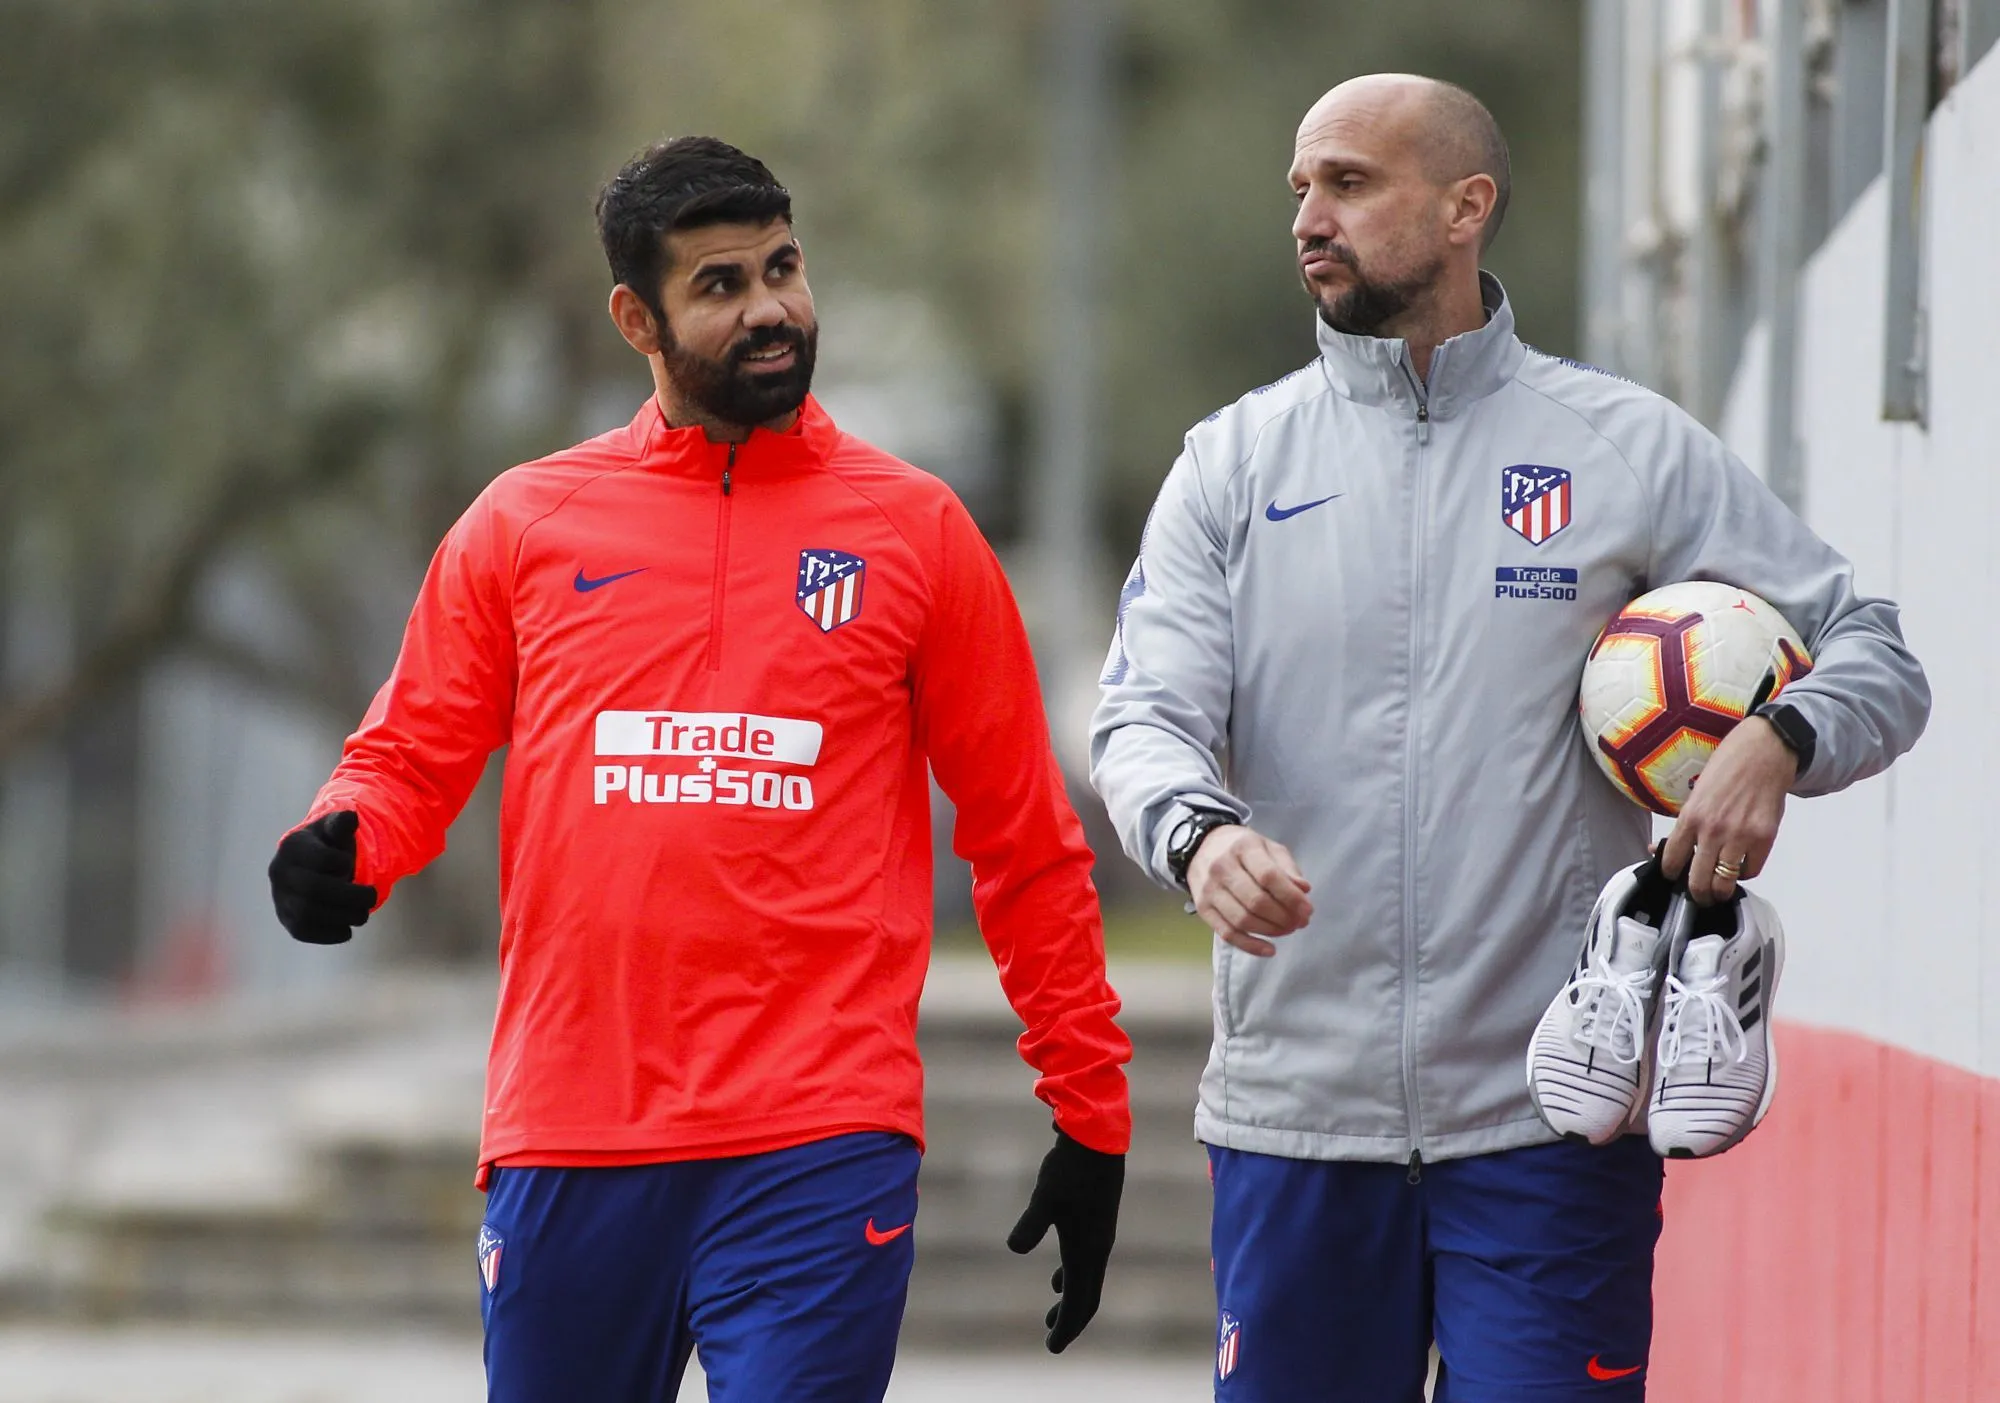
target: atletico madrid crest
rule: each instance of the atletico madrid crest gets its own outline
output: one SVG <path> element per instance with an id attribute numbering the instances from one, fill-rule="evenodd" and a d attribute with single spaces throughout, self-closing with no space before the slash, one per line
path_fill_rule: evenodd
<path id="1" fill-rule="evenodd" d="M 795 598 L 800 609 L 825 633 L 853 620 L 861 610 L 867 563 L 863 558 L 843 551 L 828 549 L 801 550 Z"/>
<path id="2" fill-rule="evenodd" d="M 1570 525 L 1572 481 L 1569 471 L 1547 466 L 1520 464 L 1501 468 L 1501 514 L 1504 522 L 1533 545 L 1538 546 Z"/>
<path id="3" fill-rule="evenodd" d="M 1226 1310 L 1220 1313 L 1220 1325 L 1217 1358 L 1217 1381 L 1228 1379 L 1236 1368 L 1240 1358 L 1241 1326 L 1239 1321 Z"/>
<path id="4" fill-rule="evenodd" d="M 480 1275 L 489 1294 L 497 1290 L 504 1244 L 502 1237 L 489 1226 L 482 1224 L 477 1241 L 477 1258 Z"/>

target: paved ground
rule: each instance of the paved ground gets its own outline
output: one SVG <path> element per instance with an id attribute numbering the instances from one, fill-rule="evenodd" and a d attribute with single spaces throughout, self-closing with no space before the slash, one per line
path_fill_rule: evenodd
<path id="1" fill-rule="evenodd" d="M 104 1331 L 43 1327 L 0 1327 L 0 1403 L 480 1403 L 484 1395 L 477 1340 L 468 1337 L 317 1335 L 158 1327 Z M 1209 1397 L 1206 1361 L 1108 1360 L 1080 1355 L 1069 1359 L 906 1356 L 899 1364 L 888 1403 L 1017 1403 L 1054 1396 L 1091 1399 L 1091 1403 L 1201 1403 Z M 707 1396 L 702 1383 L 692 1372 L 681 1403 L 698 1403 Z"/>

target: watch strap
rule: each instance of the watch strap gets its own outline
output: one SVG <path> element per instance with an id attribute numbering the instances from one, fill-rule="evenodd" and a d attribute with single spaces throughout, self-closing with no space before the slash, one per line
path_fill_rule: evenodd
<path id="1" fill-rule="evenodd" d="M 1170 876 L 1176 885 L 1186 889 L 1188 868 L 1205 836 L 1215 828 L 1240 823 L 1240 819 L 1234 814 L 1223 810 L 1190 806 L 1169 832 L 1166 861 Z"/>
<path id="2" fill-rule="evenodd" d="M 1781 700 L 1773 700 L 1757 707 L 1752 714 L 1763 718 L 1769 723 L 1795 755 L 1798 774 L 1803 775 L 1811 766 L 1816 750 L 1816 733 L 1810 723 L 1797 708 Z"/>

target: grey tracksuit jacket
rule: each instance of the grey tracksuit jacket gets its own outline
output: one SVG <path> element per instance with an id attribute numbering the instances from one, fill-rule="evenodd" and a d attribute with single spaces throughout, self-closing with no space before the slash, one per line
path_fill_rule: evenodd
<path id="1" fill-rule="evenodd" d="M 1817 730 L 1816 756 L 1795 792 L 1825 794 L 1881 770 L 1916 740 L 1928 716 L 1929 689 L 1889 603 L 1856 594 L 1849 563 L 1819 539 L 1696 421 L 1652 391 L 1523 346 L 1499 283 L 1486 277 L 1487 324 L 1437 350 L 1427 386 L 1414 376 L 1404 343 L 1319 330 L 1320 358 L 1196 425 L 1161 489 L 1125 590 L 1092 734 L 1093 777 L 1129 855 L 1165 885 L 1168 836 L 1188 804 L 1231 810 L 1292 851 L 1313 885 L 1314 919 L 1263 960 L 1215 942 L 1214 1048 L 1200 1088 L 1196 1133 L 1211 1144 L 1298 1158 L 1396 1161 L 1494 1152 L 1554 1138 L 1530 1107 L 1522 1064 L 1534 1024 L 1571 969 L 1599 886 L 1647 851 L 1651 820 L 1600 775 L 1580 735 L 1576 701 L 1582 663 L 1601 628 L 1632 596 L 1668 582 L 1716 578 L 1763 595 L 1801 630 L 1817 666 L 1783 693 Z"/>

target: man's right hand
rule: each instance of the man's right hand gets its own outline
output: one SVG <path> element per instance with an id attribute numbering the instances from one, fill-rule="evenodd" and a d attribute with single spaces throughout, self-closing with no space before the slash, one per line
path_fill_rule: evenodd
<path id="1" fill-rule="evenodd" d="M 357 812 L 345 810 L 327 814 L 287 834 L 280 842 L 268 870 L 278 920 L 293 937 L 302 942 L 327 945 L 348 942 L 353 928 L 365 924 L 378 899 L 374 886 L 355 883 Z"/>
<path id="2" fill-rule="evenodd" d="M 1221 939 L 1253 956 L 1267 957 L 1276 953 L 1276 947 L 1263 937 L 1280 937 L 1302 928 L 1311 918 L 1310 885 L 1289 850 L 1243 825 L 1221 825 L 1207 832 L 1188 865 L 1188 885 L 1198 913 Z"/>

